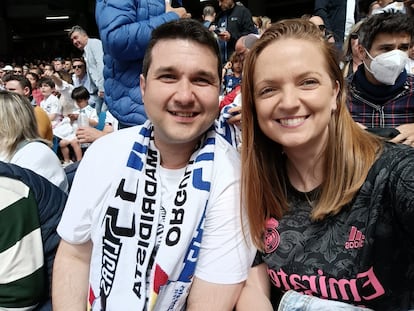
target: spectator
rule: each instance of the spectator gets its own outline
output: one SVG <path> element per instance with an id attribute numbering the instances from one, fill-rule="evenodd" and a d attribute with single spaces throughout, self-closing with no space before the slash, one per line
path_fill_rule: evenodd
<path id="1" fill-rule="evenodd" d="M 258 33 L 253 22 L 251 13 L 247 8 L 240 4 L 236 4 L 234 0 L 219 0 L 219 5 L 222 11 L 217 15 L 217 25 L 220 32 L 218 34 L 222 59 L 222 63 L 225 64 L 235 49 L 235 45 L 238 39 L 242 36 L 251 33 Z"/>
<path id="2" fill-rule="evenodd" d="M 400 144 L 391 144 L 361 129 L 352 119 L 346 107 L 345 82 L 339 66 L 336 49 L 320 37 L 319 30 L 305 19 L 279 21 L 263 34 L 249 53 L 245 62 L 243 76 L 242 136 L 242 193 L 248 212 L 251 233 L 256 246 L 260 249 L 239 301 L 237 310 L 406 310 L 414 309 L 413 273 L 414 259 L 412 220 L 414 216 L 414 149 Z M 286 292 L 279 304 L 277 294 Z"/>
<path id="3" fill-rule="evenodd" d="M 44 100 L 40 103 L 40 107 L 45 110 L 48 115 L 51 122 L 53 129 L 62 119 L 62 107 L 60 104 L 58 97 L 54 95 L 55 89 L 55 84 L 51 78 L 47 78 L 43 77 L 39 82 L 41 89 L 42 95 L 44 96 Z"/>
<path id="4" fill-rule="evenodd" d="M 320 16 L 323 20 L 328 31 L 333 31 L 335 44 L 339 51 L 341 52 L 344 39 L 349 33 L 350 29 L 354 23 L 356 23 L 359 19 L 358 15 L 359 11 L 358 4 L 358 0 L 315 0 L 314 11 L 314 15 Z"/>
<path id="5" fill-rule="evenodd" d="M 54 71 L 57 72 L 64 69 L 65 62 L 63 58 L 61 57 L 56 57 L 53 61 L 53 63 Z"/>
<path id="6" fill-rule="evenodd" d="M 81 27 L 77 25 L 72 27 L 72 28 L 69 32 L 69 36 L 74 46 L 83 52 L 83 58 L 86 64 L 87 73 L 90 79 L 90 82 L 94 89 L 94 93 L 89 94 L 95 101 L 92 106 L 95 108 L 98 114 L 102 111 L 106 111 L 106 107 L 103 102 L 104 92 L 104 80 L 103 71 L 104 67 L 102 42 L 98 39 L 90 38 L 85 30 Z"/>
<path id="7" fill-rule="evenodd" d="M 260 33 L 262 33 L 268 29 L 271 25 L 272 21 L 271 20 L 268 16 L 261 16 L 262 24 L 262 28 Z"/>
<path id="8" fill-rule="evenodd" d="M 66 310 L 68 306 L 83 310 L 88 291 L 92 310 L 111 309 L 131 309 L 146 310 L 152 306 L 159 310 L 207 310 L 232 310 L 253 258 L 240 218 L 239 191 L 240 164 L 237 151 L 212 128 L 217 116 L 221 66 L 217 42 L 210 32 L 198 21 L 184 19 L 162 25 L 153 31 L 146 54 L 140 84 L 149 120 L 143 125 L 115 132 L 102 138 L 91 145 L 80 164 L 58 230 L 62 240 L 56 257 L 53 274 L 53 306 L 55 311 Z M 107 255 L 119 264 L 106 264 Z M 85 184 L 89 187 L 88 196 L 78 195 L 84 192 Z M 87 288 L 89 275 L 91 290 Z M 103 291 L 109 285 L 112 291 Z M 111 268 L 110 276 L 105 273 Z"/>
<path id="9" fill-rule="evenodd" d="M 206 5 L 203 9 L 202 20 L 203 18 L 203 24 L 206 28 L 210 30 L 214 30 L 215 26 L 214 22 L 216 17 L 216 14 L 214 6 L 208 5 Z M 209 28 L 212 26 L 213 26 L 213 28 Z"/>
<path id="10" fill-rule="evenodd" d="M 371 11 L 371 15 L 376 14 L 384 13 L 385 12 L 394 13 L 398 12 L 402 13 L 406 13 L 407 12 L 404 1 L 384 0 L 380 0 L 378 1 L 377 2 L 378 6 Z"/>
<path id="11" fill-rule="evenodd" d="M 347 102 L 349 109 L 354 120 L 370 130 L 389 138 L 393 137 L 393 142 L 414 145 L 414 104 L 413 100 L 414 78 L 405 71 L 405 65 L 408 58 L 408 52 L 413 32 L 412 20 L 405 14 L 383 13 L 373 15 L 363 23 L 359 32 L 359 46 L 360 52 L 363 56 L 363 66 L 359 66 L 350 83 Z"/>
<path id="12" fill-rule="evenodd" d="M 67 59 L 69 58 L 65 59 L 64 68 L 64 70 L 70 74 L 71 74 L 75 73 L 73 72 L 72 63 L 71 59 Z"/>
<path id="13" fill-rule="evenodd" d="M 23 75 L 23 66 L 17 65 L 15 67 L 14 65 L 13 72 L 16 75 Z"/>
<path id="14" fill-rule="evenodd" d="M 163 23 L 188 16 L 184 7 L 172 8 L 168 1 L 162 0 L 149 0 L 145 2 L 138 0 L 126 0 L 121 2 L 113 0 L 96 2 L 96 19 L 105 52 L 105 87 L 106 93 L 105 100 L 111 113 L 119 122 L 120 128 L 131 126 L 144 123 L 147 118 L 143 105 L 139 84 L 139 76 L 142 70 L 142 61 L 152 30 Z M 126 19 L 124 13 L 128 12 Z"/>
<path id="15" fill-rule="evenodd" d="M 72 78 L 74 87 L 83 86 L 88 89 L 89 93 L 90 93 L 89 104 L 92 107 L 94 107 L 96 102 L 100 100 L 97 93 L 98 91 L 95 85 L 91 80 L 89 75 L 87 73 L 87 68 L 85 60 L 82 58 L 74 58 L 72 60 L 74 73 L 72 74 Z"/>
<path id="16" fill-rule="evenodd" d="M 51 64 L 48 63 L 44 65 L 44 67 L 42 77 L 47 77 L 53 75 L 54 71 L 55 73 L 54 66 Z"/>
<path id="17" fill-rule="evenodd" d="M 50 148 L 51 142 L 41 139 L 37 131 L 36 121 L 32 107 L 27 98 L 14 92 L 0 91 L 0 161 L 12 163 L 32 170 L 50 181 L 64 191 L 67 192 L 68 186 L 66 176 L 55 153 Z"/>
<path id="18" fill-rule="evenodd" d="M 357 69 L 363 62 L 363 56 L 359 47 L 359 30 L 363 21 L 360 21 L 354 25 L 351 29 L 351 33 L 347 36 L 343 48 L 343 66 L 342 68 L 343 74 L 347 81 L 352 79 L 353 74 L 355 73 Z"/>
<path id="19" fill-rule="evenodd" d="M 50 290 L 52 267 L 56 251 L 60 238 L 56 232 L 56 228 L 61 216 L 67 196 L 64 192 L 49 181 L 32 171 L 13 164 L 0 161 L 0 196 L 1 200 L 0 207 L 0 245 L 1 268 L 0 273 L 1 284 L 0 299 L 0 310 L 19 310 L 52 311 Z"/>
<path id="20" fill-rule="evenodd" d="M 223 68 L 223 76 L 222 80 L 224 92 L 224 95 L 226 95 L 233 91 L 237 86 L 241 84 L 242 77 L 243 63 L 244 58 L 240 55 L 235 52 L 234 51 L 226 65 Z"/>
<path id="21" fill-rule="evenodd" d="M 35 101 L 36 105 L 39 106 L 41 101 L 44 99 L 44 98 L 41 92 L 40 88 L 38 84 L 39 82 L 40 76 L 34 72 L 29 71 L 25 76 L 29 81 L 31 85 L 32 91 L 32 96 Z"/>
<path id="22" fill-rule="evenodd" d="M 95 109 L 88 105 L 89 96 L 90 96 L 88 91 L 83 85 L 73 89 L 71 96 L 76 103 L 79 108 L 75 111 L 69 115 L 72 131 L 67 135 L 63 136 L 59 143 L 63 158 L 63 168 L 74 162 L 70 159 L 70 151 L 68 146 L 71 145 L 75 154 L 75 160 L 80 161 L 83 156 L 83 150 L 81 149 L 81 145 L 76 136 L 76 130 L 79 128 L 78 119 L 81 112 L 85 113 L 88 119 L 89 125 L 93 127 L 97 125 L 98 121 L 98 117 Z"/>
<path id="23" fill-rule="evenodd" d="M 36 105 L 34 99 L 31 95 L 31 85 L 27 78 L 25 78 L 22 76 L 8 74 L 4 79 L 5 85 L 5 89 L 8 91 L 17 93 L 29 99 L 33 107 L 36 120 L 38 133 L 40 137 L 49 141 L 52 142 L 53 138 L 52 124 L 47 114 L 41 107 Z"/>

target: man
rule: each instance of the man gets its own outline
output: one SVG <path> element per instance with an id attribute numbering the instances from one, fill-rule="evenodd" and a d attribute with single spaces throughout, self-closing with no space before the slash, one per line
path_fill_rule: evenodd
<path id="1" fill-rule="evenodd" d="M 104 83 L 103 70 L 104 66 L 103 59 L 103 51 L 102 42 L 98 39 L 93 38 L 89 38 L 87 33 L 81 26 L 75 25 L 69 32 L 69 36 L 72 42 L 75 47 L 83 52 L 83 57 L 86 63 L 86 69 L 91 81 L 95 85 L 97 92 L 90 95 L 99 95 L 94 97 L 96 101 L 93 106 L 96 110 L 98 114 L 103 110 L 106 110 L 106 106 L 103 104 L 104 90 Z"/>
<path id="2" fill-rule="evenodd" d="M 222 64 L 226 63 L 235 49 L 235 45 L 238 39 L 242 36 L 251 33 L 257 33 L 257 30 L 254 25 L 251 13 L 247 8 L 240 4 L 236 4 L 234 0 L 219 0 L 219 5 L 222 11 L 219 14 L 217 18 L 217 26 L 219 31 L 218 35 L 220 46 Z"/>
<path id="3" fill-rule="evenodd" d="M 72 75 L 73 87 L 83 86 L 88 89 L 90 94 L 89 105 L 96 108 L 96 103 L 102 101 L 98 94 L 99 93 L 98 89 L 95 84 L 87 73 L 87 66 L 85 60 L 82 58 L 73 58 L 72 61 L 72 67 L 74 72 Z"/>
<path id="4" fill-rule="evenodd" d="M 31 84 L 29 80 L 25 77 L 21 75 L 15 75 L 9 74 L 4 77 L 5 88 L 7 91 L 14 92 L 26 97 L 31 101 L 34 111 L 37 123 L 38 130 L 39 136 L 50 141 L 53 141 L 53 136 L 52 125 L 50 120 L 46 112 L 39 106 L 37 106 L 34 100 L 31 95 Z"/>
<path id="5" fill-rule="evenodd" d="M 324 22 L 327 30 L 333 32 L 335 44 L 339 51 L 340 49 L 341 51 L 344 39 L 348 34 L 350 29 L 354 23 L 358 21 L 359 17 L 358 18 L 359 9 L 358 4 L 359 0 L 315 0 L 314 9 L 314 15 L 321 17 Z"/>
<path id="6" fill-rule="evenodd" d="M 136 125 L 144 123 L 147 119 L 143 105 L 139 84 L 139 76 L 142 71 L 142 63 L 145 51 L 149 41 L 152 30 L 163 23 L 181 18 L 188 17 L 186 9 L 182 7 L 172 8 L 169 1 L 161 0 L 126 0 L 122 1 L 114 0 L 96 1 L 96 8 L 95 12 L 96 20 L 105 52 L 105 101 L 112 115 L 119 120 L 120 128 Z"/>
<path id="7" fill-rule="evenodd" d="M 64 69 L 65 62 L 63 58 L 61 57 L 56 57 L 53 61 L 53 63 L 54 71 L 57 72 Z"/>
<path id="8" fill-rule="evenodd" d="M 414 77 L 407 74 L 404 68 L 408 58 L 408 52 L 413 32 L 413 26 L 410 17 L 405 14 L 397 13 L 380 13 L 372 16 L 363 23 L 359 32 L 359 47 L 360 53 L 363 57 L 363 64 L 359 66 L 350 82 L 347 103 L 350 111 L 355 121 L 377 133 L 389 137 L 395 136 L 392 141 L 398 143 L 403 143 L 414 146 Z"/>
<path id="9" fill-rule="evenodd" d="M 216 14 L 214 6 L 210 5 L 206 5 L 203 9 L 202 16 L 203 21 L 203 25 L 208 29 L 210 29 L 210 26 L 212 26 L 215 20 L 216 16 Z"/>
<path id="10" fill-rule="evenodd" d="M 19 65 L 15 65 L 13 69 L 13 71 L 14 75 L 23 75 L 23 66 Z"/>
<path id="11" fill-rule="evenodd" d="M 217 117 L 221 67 L 219 51 L 215 38 L 200 22 L 184 19 L 164 24 L 154 30 L 144 58 L 140 86 L 149 120 L 140 126 L 122 130 L 105 136 L 92 144 L 80 164 L 58 231 L 62 239 L 54 266 L 53 293 L 54 310 L 79 310 L 84 308 L 88 291 L 93 310 L 182 310 L 186 306 L 186 310 L 233 310 L 254 255 L 249 242 L 244 239 L 249 235 L 244 222 L 245 217 L 240 219 L 240 162 L 238 152 L 213 129 Z M 83 195 L 86 185 L 89 195 Z M 87 287 L 89 274 L 91 289 Z"/>

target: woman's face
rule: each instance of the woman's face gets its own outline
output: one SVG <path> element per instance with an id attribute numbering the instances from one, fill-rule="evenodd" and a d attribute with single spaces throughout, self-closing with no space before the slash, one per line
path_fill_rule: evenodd
<path id="1" fill-rule="evenodd" d="M 297 39 L 290 38 L 279 40 L 266 47 L 258 57 L 253 74 L 254 84 L 254 96 L 259 125 L 264 134 L 274 141 L 282 145 L 285 151 L 294 150 L 298 151 L 315 148 L 319 149 L 324 146 L 328 136 L 328 126 L 332 113 L 337 107 L 336 100 L 339 90 L 339 84 L 332 81 L 327 71 L 328 67 L 318 43 Z"/>

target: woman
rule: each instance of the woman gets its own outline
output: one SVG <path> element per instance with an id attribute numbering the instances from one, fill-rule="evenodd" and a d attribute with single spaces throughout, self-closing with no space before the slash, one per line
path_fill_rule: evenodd
<path id="1" fill-rule="evenodd" d="M 67 178 L 58 158 L 49 146 L 50 142 L 46 140 L 41 139 L 38 134 L 35 116 L 31 105 L 27 98 L 15 93 L 4 91 L 0 91 L 0 161 L 12 163 L 31 170 L 44 177 L 67 193 L 68 187 Z"/>
<path id="2" fill-rule="evenodd" d="M 40 88 L 38 84 L 40 77 L 39 79 L 39 75 L 34 72 L 28 72 L 25 76 L 30 82 L 31 83 L 32 91 L 32 96 L 34 99 L 37 106 L 39 106 L 41 101 L 44 99 L 44 98 L 41 92 Z"/>
<path id="3" fill-rule="evenodd" d="M 343 58 L 344 58 L 342 70 L 345 79 L 351 79 L 352 76 L 356 71 L 359 65 L 363 64 L 363 55 L 359 51 L 358 47 L 359 43 L 358 33 L 363 21 L 359 21 L 359 22 L 353 25 L 349 34 L 346 38 L 343 47 Z"/>
<path id="4" fill-rule="evenodd" d="M 414 217 L 414 147 L 387 143 L 361 129 L 352 119 L 345 105 L 345 86 L 334 46 L 325 41 L 317 27 L 307 20 L 283 20 L 272 25 L 251 49 L 244 64 L 242 102 L 242 191 L 246 206 L 253 240 L 260 250 L 238 304 L 238 310 L 271 310 L 279 304 L 277 293 L 289 292 L 282 299 L 280 310 L 293 310 L 286 306 L 299 295 L 298 303 L 317 300 L 314 296 L 324 298 L 315 310 L 336 310 L 340 305 L 352 310 L 361 306 L 378 310 L 408 310 L 414 307 L 413 247 L 414 230 L 412 224 Z M 269 277 L 275 294 L 270 295 Z"/>

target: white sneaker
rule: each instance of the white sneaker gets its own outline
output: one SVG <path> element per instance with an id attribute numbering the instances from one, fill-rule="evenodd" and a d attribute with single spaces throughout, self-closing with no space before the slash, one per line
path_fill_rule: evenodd
<path id="1" fill-rule="evenodd" d="M 75 163 L 71 160 L 67 161 L 64 161 L 62 164 L 63 169 L 64 168 L 68 166 L 73 163 Z"/>

